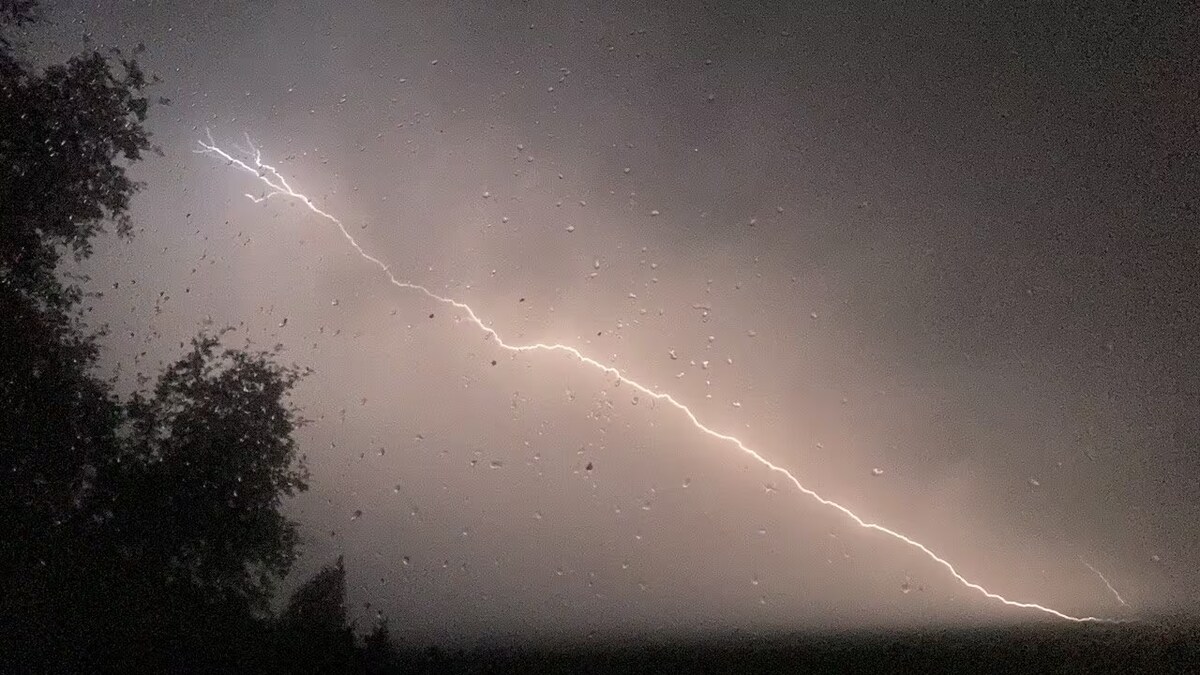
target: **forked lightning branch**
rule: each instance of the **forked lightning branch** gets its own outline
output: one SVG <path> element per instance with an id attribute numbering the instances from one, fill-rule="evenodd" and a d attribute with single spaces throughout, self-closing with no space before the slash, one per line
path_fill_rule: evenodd
<path id="1" fill-rule="evenodd" d="M 476 327 L 491 338 L 502 348 L 511 352 L 560 352 L 576 359 L 581 363 L 614 377 L 622 383 L 659 401 L 666 402 L 683 414 L 699 432 L 729 444 L 769 469 L 784 476 L 799 492 L 827 507 L 835 509 L 860 527 L 887 535 L 917 550 L 947 570 L 958 583 L 991 599 L 1012 607 L 1040 611 L 1062 619 L 1077 622 L 1117 622 L 1121 620 L 1087 616 L 1072 616 L 1049 607 L 1035 603 L 1011 600 L 965 577 L 949 562 L 918 541 L 879 524 L 867 521 L 847 507 L 824 497 L 803 485 L 797 477 L 785 468 L 770 461 L 735 437 L 712 429 L 700 421 L 690 408 L 667 393 L 655 391 L 633 379 L 617 368 L 606 365 L 584 354 L 574 347 L 560 343 L 509 344 L 467 304 L 438 294 L 424 286 L 398 279 L 386 264 L 364 251 L 340 220 L 317 206 L 308 196 L 294 189 L 275 167 L 263 162 L 260 150 L 246 137 L 246 147 L 230 146 L 236 154 L 232 154 L 218 147 L 209 132 L 206 141 L 199 141 L 197 153 L 210 155 L 224 160 L 228 165 L 251 175 L 267 188 L 261 196 L 245 195 L 256 203 L 279 197 L 298 200 L 314 213 L 334 224 L 349 243 L 361 257 L 379 268 L 393 285 L 421 293 L 429 298 L 462 311 Z"/>

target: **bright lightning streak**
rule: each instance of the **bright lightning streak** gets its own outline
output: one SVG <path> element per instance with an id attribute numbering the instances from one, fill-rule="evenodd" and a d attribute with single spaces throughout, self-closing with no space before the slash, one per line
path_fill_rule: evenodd
<path id="1" fill-rule="evenodd" d="M 1123 599 L 1119 592 L 1115 588 L 1105 576 L 1105 575 L 1081 557 L 1080 561 L 1100 579 L 1104 583 L 1107 588 L 1121 605 L 1127 607 L 1128 605 Z"/>
<path id="2" fill-rule="evenodd" d="M 251 160 L 252 165 L 222 150 L 208 132 L 208 142 L 198 141 L 200 149 L 193 152 L 219 157 L 230 165 L 254 176 L 270 190 L 259 197 L 246 194 L 253 202 L 260 203 L 276 196 L 294 198 L 304 203 L 311 211 L 333 223 L 362 258 L 376 265 L 395 286 L 417 291 L 432 299 L 464 311 L 474 324 L 503 348 L 513 353 L 539 351 L 565 352 L 583 363 L 612 376 L 621 382 L 657 400 L 667 402 L 683 413 L 698 430 L 714 438 L 730 443 L 770 470 L 781 474 L 803 494 L 830 508 L 837 510 L 863 528 L 888 535 L 924 553 L 928 558 L 944 567 L 960 584 L 996 601 L 1012 607 L 1037 610 L 1065 620 L 1077 622 L 1115 622 L 1119 620 L 1088 616 L 1076 617 L 1039 604 L 1011 600 L 965 578 L 951 563 L 937 555 L 925 545 L 900 533 L 878 524 L 866 521 L 848 508 L 824 497 L 806 487 L 790 471 L 770 461 L 735 437 L 714 430 L 702 423 L 688 407 L 668 394 L 654 391 L 627 376 L 618 369 L 599 362 L 568 345 L 539 343 L 524 345 L 511 345 L 505 342 L 494 329 L 479 318 L 471 307 L 466 304 L 433 292 L 424 286 L 397 279 L 386 264 L 364 251 L 340 220 L 316 206 L 309 197 L 293 189 L 274 167 L 263 162 L 259 151 L 246 136 L 248 148 L 231 147 Z"/>

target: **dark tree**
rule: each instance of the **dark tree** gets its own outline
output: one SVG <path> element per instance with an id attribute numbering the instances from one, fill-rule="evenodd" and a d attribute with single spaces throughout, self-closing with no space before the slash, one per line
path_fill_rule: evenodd
<path id="1" fill-rule="evenodd" d="M 268 602 L 276 581 L 288 572 L 297 551 L 297 527 L 280 513 L 282 500 L 304 488 L 306 475 L 291 435 L 303 421 L 285 399 L 303 372 L 274 363 L 278 351 L 251 353 L 220 348 L 220 336 L 200 334 L 191 350 L 159 377 L 154 389 L 121 402 L 109 381 L 95 375 L 98 333 L 90 333 L 82 319 L 83 280 L 66 277 L 56 269 L 63 255 L 87 258 L 94 238 L 113 225 L 118 236 L 130 236 L 129 202 L 140 186 L 126 176 L 126 167 L 154 149 L 143 126 L 151 104 L 145 94 L 150 84 L 133 58 L 91 51 L 40 71 L 24 62 L 7 29 L 35 20 L 35 2 L 0 0 L 0 585 L 0 671 L 27 670 L 256 669 L 254 656 L 269 654 Z"/>
<path id="2" fill-rule="evenodd" d="M 183 586 L 213 601 L 238 606 L 250 612 L 266 616 L 275 581 L 287 573 L 297 552 L 297 526 L 281 513 L 282 500 L 306 489 L 306 471 L 298 458 L 292 433 L 304 421 L 284 399 L 304 373 L 296 368 L 280 366 L 271 359 L 275 353 L 219 349 L 219 337 L 204 334 L 193 340 L 193 350 L 163 373 L 151 395 L 136 392 L 127 406 L 128 422 L 122 453 L 103 476 L 108 510 L 114 513 L 109 524 L 121 546 L 120 554 L 164 576 L 158 582 L 168 588 Z"/>
<path id="3" fill-rule="evenodd" d="M 293 672 L 336 672 L 346 670 L 355 659 L 355 643 L 352 625 L 347 622 L 345 573 L 343 559 L 340 555 L 335 564 L 325 566 L 293 593 L 279 621 L 280 662 Z"/>
<path id="4" fill-rule="evenodd" d="M 345 579 L 344 558 L 340 555 L 334 564 L 325 566 L 293 593 L 281 618 L 282 623 L 322 631 L 338 631 L 346 626 L 347 616 L 345 594 Z"/>
<path id="5" fill-rule="evenodd" d="M 107 663 L 126 668 L 150 664 L 173 668 L 177 659 L 240 666 L 256 651 L 263 652 L 269 623 L 269 601 L 277 581 L 287 574 L 298 551 L 297 525 L 281 513 L 282 500 L 306 488 L 306 471 L 291 434 L 304 421 L 285 398 L 304 372 L 273 362 L 274 353 L 220 349 L 219 336 L 203 334 L 193 341 L 193 350 L 163 372 L 152 392 L 138 392 L 123 406 L 100 387 L 97 402 L 79 404 L 85 415 L 104 410 L 109 416 L 95 424 L 96 451 L 87 461 L 79 479 L 71 483 L 71 509 L 13 573 L 17 591 L 9 595 L 11 615 L 28 631 L 25 642 L 44 640 L 48 653 L 73 654 L 83 663 Z M 55 484 L 49 480 L 27 488 L 32 492 Z"/>
<path id="6" fill-rule="evenodd" d="M 118 236 L 130 235 L 129 200 L 141 186 L 127 177 L 124 163 L 137 162 L 146 151 L 156 151 L 144 126 L 150 104 L 145 92 L 150 84 L 137 62 L 114 48 L 108 55 L 93 51 L 72 57 L 68 62 L 38 72 L 21 61 L 8 41 L 0 44 L 0 192 L 0 283 L 48 303 L 55 288 L 54 270 L 65 247 L 79 259 L 90 254 L 92 237 L 104 231 L 104 223 L 115 223 Z M 19 9 L 0 12 L 0 20 L 28 21 L 30 14 Z"/>
<path id="7" fill-rule="evenodd" d="M 362 658 L 365 672 L 370 673 L 385 673 L 396 672 L 400 667 L 401 663 L 398 652 L 392 642 L 387 618 L 380 618 L 374 625 L 371 631 L 364 637 Z"/>
<path id="8" fill-rule="evenodd" d="M 108 383 L 93 376 L 97 337 L 85 331 L 79 316 L 83 289 L 58 277 L 54 271 L 65 248 L 81 258 L 90 253 L 89 239 L 99 233 L 105 219 L 118 223 L 118 231 L 128 233 L 127 203 L 138 186 L 126 178 L 123 162 L 135 161 L 152 146 L 142 125 L 150 103 L 142 94 L 148 84 L 135 60 L 91 52 L 40 72 L 23 62 L 7 30 L 35 20 L 35 3 L 24 0 L 0 1 L 0 318 L 0 512 L 0 572 L 7 588 L 38 589 L 38 579 L 18 576 L 33 569 L 49 575 L 62 551 L 73 545 L 75 527 L 83 516 L 78 503 L 90 480 L 89 472 L 112 451 L 121 411 Z"/>
<path id="9" fill-rule="evenodd" d="M 277 351 L 249 352 L 220 348 L 219 336 L 202 334 L 193 341 L 193 350 L 163 372 L 151 393 L 136 392 L 126 406 L 119 451 L 96 471 L 95 485 L 88 496 L 89 510 L 103 516 L 93 519 L 91 549 L 114 566 L 112 577 L 122 584 L 106 596 L 120 599 L 120 614 L 138 619 L 125 624 L 132 642 L 153 638 L 169 657 L 237 660 L 263 646 L 238 642 L 255 633 L 265 639 L 270 600 L 277 581 L 287 574 L 298 551 L 297 525 L 281 513 L 283 499 L 305 489 L 307 474 L 291 434 L 304 421 L 286 401 L 287 394 L 304 373 L 294 367 L 281 366 L 271 360 Z M 241 643 L 243 655 L 229 648 Z"/>
<path id="10" fill-rule="evenodd" d="M 65 284 L 54 272 L 64 248 L 81 258 L 91 253 L 90 242 L 106 221 L 116 222 L 118 233 L 129 235 L 128 203 L 138 186 L 127 178 L 122 163 L 136 161 L 152 147 L 143 125 L 150 104 L 143 94 L 148 84 L 135 60 L 91 52 L 38 72 L 21 61 L 12 41 L 0 39 L 0 317 L 0 444 L 0 513 L 8 514 L 0 525 L 0 538 L 6 541 L 28 541 L 69 519 L 73 497 L 86 477 L 81 473 L 106 442 L 104 429 L 111 429 L 115 408 L 107 387 L 89 372 L 96 355 L 94 338 L 81 327 L 79 307 L 84 292 L 75 284 Z M 35 20 L 33 1 L 5 0 L 0 3 L 0 37 L 10 27 Z"/>

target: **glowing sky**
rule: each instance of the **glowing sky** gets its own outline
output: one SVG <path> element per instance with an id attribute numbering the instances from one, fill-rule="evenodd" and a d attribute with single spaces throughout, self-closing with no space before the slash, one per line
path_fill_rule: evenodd
<path id="1" fill-rule="evenodd" d="M 248 131 L 281 171 L 401 277 L 470 303 L 508 342 L 567 342 L 643 382 L 670 391 L 713 428 L 736 435 L 824 495 L 930 546 L 968 577 L 1006 596 L 1079 615 L 1125 616 L 1194 607 L 1199 570 L 1200 439 L 1194 159 L 1185 156 L 1189 109 L 1178 87 L 1187 44 L 1167 17 L 1046 16 L 996 9 L 911 14 L 895 9 L 678 6 L 669 12 L 631 3 L 486 5 L 365 2 L 284 4 L 124 3 L 64 3 L 48 14 L 58 25 L 31 36 L 73 52 L 85 30 L 96 44 L 147 44 L 146 62 L 173 101 L 150 125 L 167 157 L 144 162 L 134 216 L 145 229 L 132 244 L 102 244 L 90 265 L 112 358 L 150 370 L 210 317 L 263 345 L 284 342 L 292 359 L 317 371 L 296 394 L 314 424 L 301 434 L 314 473 L 313 490 L 290 506 L 311 538 L 298 577 L 344 552 L 357 615 L 382 610 L 411 639 L 733 629 L 1046 619 L 983 599 L 919 553 L 798 496 L 786 480 L 692 429 L 683 415 L 565 357 L 506 353 L 448 307 L 391 286 L 330 224 L 293 202 L 250 203 L 253 179 L 191 152 L 207 126 L 228 139 Z"/>

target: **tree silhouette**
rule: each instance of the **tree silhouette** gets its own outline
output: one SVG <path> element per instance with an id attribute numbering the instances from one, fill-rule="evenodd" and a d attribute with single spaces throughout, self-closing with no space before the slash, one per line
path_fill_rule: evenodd
<path id="1" fill-rule="evenodd" d="M 392 642 L 387 618 L 380 618 L 374 625 L 371 631 L 364 637 L 362 658 L 364 671 L 372 674 L 394 672 L 398 670 L 401 665 L 398 652 Z"/>
<path id="2" fill-rule="evenodd" d="M 299 552 L 297 525 L 282 514 L 283 500 L 306 489 L 307 473 L 292 436 L 305 421 L 287 400 L 292 389 L 309 371 L 277 363 L 282 347 L 254 352 L 223 347 L 224 332 L 199 334 L 185 353 L 158 376 L 153 386 L 122 401 L 95 371 L 102 330 L 92 333 L 83 320 L 84 279 L 59 271 L 62 256 L 89 257 L 94 239 L 113 224 L 118 237 L 132 236 L 128 205 L 141 186 L 127 177 L 126 168 L 154 149 L 143 126 L 150 106 L 147 79 L 133 58 L 91 51 L 39 71 L 24 62 L 6 30 L 37 20 L 35 0 L 0 0 L 0 583 L 0 670 L 226 670 L 308 672 L 385 671 L 397 664 L 385 621 L 377 624 L 360 654 L 346 607 L 345 569 L 341 557 L 299 588 L 280 617 L 271 616 L 270 599 Z"/>
<path id="3" fill-rule="evenodd" d="M 5 479 L 0 482 L 0 536 L 6 541 L 42 542 L 71 519 L 75 494 L 86 480 L 85 468 L 105 451 L 118 411 L 108 386 L 89 372 L 96 356 L 95 337 L 81 328 L 79 306 L 84 294 L 77 284 L 64 284 L 54 273 L 64 248 L 81 258 L 91 254 L 90 242 L 106 220 L 116 222 L 119 235 L 129 236 L 128 202 L 138 186 L 128 179 L 118 158 L 130 163 L 152 148 L 143 125 L 150 103 L 143 93 L 149 84 L 135 60 L 123 58 L 118 52 L 109 57 L 93 51 L 39 72 L 22 62 L 11 39 L 0 40 L 0 317 L 0 408 L 0 465 Z M 35 3 L 24 0 L 5 0 L 0 6 L 0 36 L 10 26 L 35 21 Z M 6 571 L 16 564 L 13 550 L 6 550 L 1 563 Z M 37 559 L 45 555 L 34 547 L 25 549 Z"/>
<path id="4" fill-rule="evenodd" d="M 65 252 L 81 259 L 91 255 L 92 241 L 111 223 L 120 237 L 131 236 L 128 205 L 140 186 L 126 177 L 126 166 L 154 149 L 143 126 L 150 104 L 144 93 L 150 84 L 133 58 L 91 51 L 39 72 L 21 60 L 5 29 L 35 20 L 35 2 L 0 0 L 0 318 L 0 582 L 0 670 L 51 669 L 260 669 L 269 654 L 269 601 L 275 584 L 290 568 L 298 547 L 297 526 L 281 513 L 282 500 L 305 488 L 306 473 L 291 435 L 304 421 L 285 399 L 306 371 L 275 363 L 279 350 L 251 352 L 221 348 L 221 335 L 199 334 L 190 351 L 163 372 L 152 388 L 121 402 L 109 381 L 95 375 L 99 333 L 90 333 L 82 320 L 83 278 L 64 278 L 56 269 Z"/>
<path id="5" fill-rule="evenodd" d="M 100 442 L 72 487 L 71 510 L 26 551 L 25 564 L 13 570 L 23 583 L 9 599 L 20 605 L 21 624 L 37 632 L 31 638 L 49 637 L 48 650 L 68 649 L 85 662 L 99 660 L 132 667 L 147 663 L 167 665 L 180 654 L 208 659 L 242 657 L 228 647 L 230 640 L 264 632 L 275 582 L 288 573 L 299 546 L 296 525 L 281 513 L 282 500 L 306 488 L 306 472 L 291 435 L 304 421 L 284 399 L 305 372 L 273 362 L 274 353 L 219 349 L 219 336 L 202 334 L 193 341 L 193 350 L 164 371 L 152 392 L 137 392 L 122 406 L 100 387 L 94 402 L 108 416 L 95 425 Z M 49 479 L 27 487 L 32 492 L 55 483 Z M 84 417 L 94 412 L 84 402 Z"/>
<path id="6" fill-rule="evenodd" d="M 272 362 L 273 352 L 218 351 L 219 337 L 204 334 L 193 340 L 193 351 L 163 372 L 151 396 L 136 392 L 128 405 L 128 439 L 108 478 L 111 525 L 121 546 L 135 546 L 140 564 L 163 574 L 162 584 L 169 588 L 182 584 L 214 601 L 235 605 L 265 615 L 275 579 L 288 573 L 298 544 L 296 525 L 281 514 L 282 499 L 305 489 L 307 472 L 297 458 L 292 433 L 304 421 L 284 398 L 304 373 L 293 367 L 284 367 Z"/>
<path id="7" fill-rule="evenodd" d="M 345 569 L 341 555 L 334 564 L 325 566 L 294 592 L 280 619 L 281 634 L 280 639 L 282 662 L 295 672 L 337 672 L 345 669 L 353 661 L 355 646 L 352 625 L 347 623 Z"/>
<path id="8" fill-rule="evenodd" d="M 93 375 L 97 336 L 84 331 L 80 311 L 83 289 L 58 277 L 54 272 L 64 248 L 83 258 L 90 253 L 89 239 L 99 233 L 106 219 L 118 223 L 118 233 L 129 235 L 127 204 L 138 186 L 126 178 L 122 162 L 136 161 L 151 146 L 143 125 L 150 102 L 142 95 L 148 84 L 135 60 L 91 52 L 39 72 L 23 62 L 6 29 L 35 20 L 35 3 L 24 0 L 4 0 L 0 5 L 0 317 L 0 517 L 0 576 L 14 592 L 4 595 L 0 615 L 15 616 L 8 608 L 33 605 L 48 612 L 69 587 L 65 552 L 77 552 L 77 534 L 88 517 L 78 503 L 96 468 L 112 455 L 122 411 L 108 384 Z M 20 625 L 51 630 L 55 622 L 40 623 L 35 613 Z"/>
<path id="9" fill-rule="evenodd" d="M 154 640 L 173 645 L 170 652 L 214 657 L 213 648 L 259 629 L 252 626 L 270 617 L 268 603 L 277 580 L 287 574 L 298 549 L 297 525 L 280 513 L 283 499 L 305 489 L 306 469 L 296 453 L 292 432 L 304 421 L 284 398 L 304 373 L 295 367 L 280 366 L 271 359 L 279 349 L 252 353 L 219 348 L 219 336 L 200 334 L 189 353 L 165 370 L 151 393 L 136 392 L 126 406 L 119 451 L 98 471 L 85 508 L 94 513 L 90 553 L 113 564 L 112 576 L 124 585 L 101 600 L 122 599 L 120 614 L 138 619 L 126 624 L 132 641 Z M 234 629 L 223 633 L 216 629 L 222 624 Z"/>

